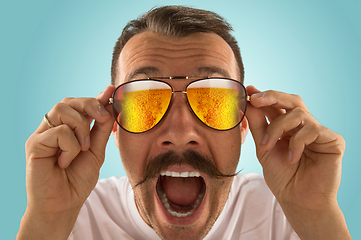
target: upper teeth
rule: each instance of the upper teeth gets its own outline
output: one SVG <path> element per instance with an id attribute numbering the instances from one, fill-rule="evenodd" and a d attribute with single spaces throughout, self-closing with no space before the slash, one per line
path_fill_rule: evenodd
<path id="1" fill-rule="evenodd" d="M 200 177 L 200 174 L 199 173 L 194 171 L 184 172 L 180 172 L 164 171 L 166 172 L 162 172 L 161 175 L 162 176 L 180 177 Z"/>

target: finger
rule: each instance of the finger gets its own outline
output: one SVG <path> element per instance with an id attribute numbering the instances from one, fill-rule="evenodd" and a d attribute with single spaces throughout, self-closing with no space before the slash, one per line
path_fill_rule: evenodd
<path id="1" fill-rule="evenodd" d="M 262 107 L 258 109 L 261 109 L 264 114 L 267 118 L 268 122 L 270 123 L 276 119 L 280 116 L 281 116 L 286 113 L 286 111 L 282 109 L 279 109 L 271 107 Z"/>
<path id="2" fill-rule="evenodd" d="M 300 160 L 305 148 L 305 146 L 309 145 L 316 141 L 319 135 L 319 128 L 320 128 L 319 124 L 315 124 L 314 122 L 310 122 L 305 125 L 298 131 L 292 136 L 289 142 L 289 151 L 288 158 L 287 160 L 292 164 L 296 163 Z"/>
<path id="3" fill-rule="evenodd" d="M 267 139 L 261 142 L 261 145 L 264 150 L 268 150 L 274 147 L 280 138 L 282 138 L 291 132 L 292 136 L 294 134 L 292 130 L 296 130 L 301 127 L 308 123 L 312 123 L 316 124 L 317 122 L 310 114 L 303 109 L 299 107 L 294 109 L 281 116 L 276 119 L 271 123 L 269 125 L 266 131 Z"/>
<path id="4" fill-rule="evenodd" d="M 75 117 L 79 120 L 81 115 L 88 119 L 88 124 L 90 124 L 89 119 L 95 119 L 100 122 L 105 122 L 110 118 L 110 114 L 100 102 L 94 98 L 66 98 L 60 103 L 56 104 L 52 110 L 48 114 L 48 118 L 51 123 L 56 126 L 63 124 L 71 124 L 72 120 L 66 117 L 70 114 L 70 117 Z M 50 128 L 43 120 L 36 132 L 40 133 Z M 72 109 L 80 115 L 78 116 Z M 66 122 L 66 119 L 70 120 Z"/>
<path id="5" fill-rule="evenodd" d="M 96 162 L 99 169 L 102 165 L 104 161 L 105 155 L 105 149 L 111 133 L 115 119 L 110 117 L 109 121 L 105 122 L 106 123 L 95 122 L 90 134 L 91 144 L 89 150 L 89 151 L 93 153 L 96 158 L 95 159 Z M 106 107 L 110 109 L 111 106 Z"/>
<path id="6" fill-rule="evenodd" d="M 307 108 L 304 103 L 301 97 L 297 96 L 299 95 L 285 93 L 272 90 L 267 90 L 269 91 L 260 92 L 256 92 L 251 95 L 251 97 L 250 101 L 253 106 L 258 107 L 267 107 L 271 106 L 275 108 L 281 109 L 290 110 L 296 107 L 301 107 L 307 110 Z"/>
<path id="7" fill-rule="evenodd" d="M 271 121 L 273 120 L 280 115 L 284 113 L 284 112 L 278 109 L 272 108 L 260 107 L 262 108 L 254 107 L 252 103 L 247 105 L 246 117 L 249 123 L 250 129 L 251 132 L 255 142 L 257 148 L 257 152 L 259 155 L 259 153 L 261 142 L 268 141 L 267 137 L 266 132 L 268 125 L 268 123 L 266 117 Z M 248 95 L 252 95 L 256 93 L 260 93 L 260 91 L 253 86 L 249 86 L 246 88 Z"/>
<path id="8" fill-rule="evenodd" d="M 91 131 L 91 142 L 90 151 L 92 151 L 97 157 L 100 167 L 103 162 L 104 158 L 106 145 L 108 141 L 111 132 L 115 121 L 115 117 L 112 117 L 107 120 L 109 121 L 103 122 L 95 121 L 94 125 Z M 100 94 L 102 96 L 98 96 L 100 101 L 104 103 L 106 102 L 109 103 L 109 99 L 112 95 L 114 91 L 115 87 L 113 86 L 108 86 L 104 92 Z M 108 112 L 112 114 L 112 106 L 108 104 L 105 107 Z"/>
<path id="9" fill-rule="evenodd" d="M 114 91 L 116 86 L 110 85 L 108 87 L 95 98 L 66 98 L 62 101 L 78 111 L 84 115 L 88 118 L 89 122 L 92 122 L 94 119 L 99 122 L 103 122 L 107 121 L 110 116 L 111 118 L 111 111 L 109 111 L 104 107 L 108 105 L 109 105 L 109 99 Z"/>
<path id="10" fill-rule="evenodd" d="M 73 129 L 80 143 L 81 143 L 82 149 L 84 151 L 88 150 L 90 146 L 90 122 L 94 119 L 99 123 L 104 123 L 111 119 L 112 108 L 106 108 L 102 105 L 109 106 L 109 99 L 115 88 L 115 87 L 111 85 L 106 88 L 102 93 L 97 96 L 98 100 L 94 98 L 65 98 L 62 103 L 59 103 L 49 112 L 48 117 L 49 120 L 53 125 L 58 126 L 64 124 L 68 125 L 72 129 Z M 49 127 L 43 120 L 36 132 L 39 133 L 43 132 L 49 129 Z"/>
<path id="11" fill-rule="evenodd" d="M 109 104 L 109 99 L 112 95 L 116 87 L 113 85 L 109 85 L 104 91 L 99 94 L 96 98 L 103 106 L 105 106 Z"/>
<path id="12" fill-rule="evenodd" d="M 109 138 L 112 129 L 114 124 L 115 119 L 112 117 L 112 107 L 109 103 L 109 99 L 112 95 L 115 89 L 115 86 L 111 85 L 98 95 L 95 99 L 101 106 L 110 116 L 106 118 L 94 118 L 95 120 L 94 124 L 90 132 L 90 146 L 89 150 L 95 155 L 98 167 L 100 168 L 103 163 L 105 155 L 105 148 Z M 77 106 L 71 105 L 75 107 Z"/>
<path id="13" fill-rule="evenodd" d="M 260 107 L 264 113 L 267 118 L 269 122 L 271 122 L 275 119 L 286 112 L 284 111 L 286 110 L 273 107 Z M 258 89 L 251 85 L 246 88 L 247 92 L 248 95 L 252 96 L 253 94 L 253 99 L 257 98 L 256 97 L 256 93 L 261 93 Z M 252 97 L 251 96 L 251 101 L 250 103 L 252 104 Z M 254 103 L 255 101 L 258 102 L 255 100 L 253 100 Z M 256 107 L 256 105 L 253 105 L 254 106 Z"/>
<path id="14" fill-rule="evenodd" d="M 88 149 L 90 145 L 89 146 L 90 125 L 89 121 L 85 117 L 75 110 L 67 105 L 63 103 L 57 103 L 53 108 L 47 115 L 49 121 L 55 126 L 59 126 L 64 124 L 69 126 L 75 133 L 84 151 Z M 49 126 L 43 121 L 40 125 L 36 132 L 36 133 L 40 133 L 45 131 L 49 129 Z"/>
<path id="15" fill-rule="evenodd" d="M 248 105 L 250 106 L 247 106 L 246 117 L 248 121 L 250 129 L 251 132 L 255 142 L 257 149 L 260 145 L 262 140 L 265 135 L 268 125 L 264 112 L 259 108 L 253 107 L 252 105 Z"/>
<path id="16" fill-rule="evenodd" d="M 79 142 L 72 129 L 67 125 L 61 125 L 50 129 L 40 134 L 37 141 L 37 150 L 32 150 L 35 151 L 32 155 L 33 158 L 45 158 L 57 156 L 60 150 L 61 152 L 58 158 L 58 163 L 61 168 L 66 168 L 79 153 L 81 151 L 81 147 Z"/>
<path id="17" fill-rule="evenodd" d="M 103 122 L 107 121 L 110 116 L 110 113 L 105 109 L 104 105 L 100 103 L 97 99 L 93 98 L 66 98 L 61 102 L 68 105 L 83 115 L 89 117 L 90 119 L 94 119 L 99 122 Z"/>

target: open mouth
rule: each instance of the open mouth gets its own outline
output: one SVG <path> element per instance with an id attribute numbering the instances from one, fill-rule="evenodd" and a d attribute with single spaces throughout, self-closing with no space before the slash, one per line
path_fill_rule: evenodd
<path id="1" fill-rule="evenodd" d="M 191 215 L 198 207 L 202 201 L 205 194 L 206 189 L 206 185 L 203 179 L 199 173 L 194 171 L 180 172 L 166 171 L 161 173 L 158 179 L 156 188 L 159 198 L 170 215 L 177 217 L 186 217 Z"/>

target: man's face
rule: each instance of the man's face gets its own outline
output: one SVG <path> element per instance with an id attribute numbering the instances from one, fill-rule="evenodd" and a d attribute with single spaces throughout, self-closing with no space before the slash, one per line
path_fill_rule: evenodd
<path id="1" fill-rule="evenodd" d="M 214 178 L 188 164 L 176 164 L 163 169 L 155 176 L 141 184 L 136 186 L 144 177 L 146 167 L 154 158 L 172 150 L 173 155 L 179 156 L 191 150 L 209 158 L 218 170 L 224 174 L 235 174 L 240 154 L 240 147 L 247 132 L 247 121 L 243 120 L 240 126 L 227 131 L 217 131 L 206 126 L 197 119 L 188 107 L 185 94 L 179 92 L 173 94 L 172 101 L 167 113 L 158 125 L 149 131 L 138 134 L 129 133 L 116 124 L 114 131 L 116 142 L 119 149 L 124 167 L 130 182 L 134 190 L 136 204 L 143 219 L 164 239 L 199 239 L 204 237 L 209 231 L 224 207 L 232 182 L 232 178 Z M 233 52 L 227 43 L 216 34 L 206 33 L 199 33 L 181 38 L 174 38 L 150 32 L 145 32 L 131 38 L 122 51 L 118 63 L 117 81 L 118 85 L 124 82 L 153 77 L 187 76 L 192 79 L 180 79 L 164 80 L 170 83 L 175 91 L 183 91 L 187 84 L 195 78 L 208 77 L 225 77 L 237 79 L 238 75 L 238 68 Z M 186 173 L 195 172 L 199 173 L 201 177 L 183 177 L 159 176 L 166 171 L 173 173 L 178 172 Z"/>

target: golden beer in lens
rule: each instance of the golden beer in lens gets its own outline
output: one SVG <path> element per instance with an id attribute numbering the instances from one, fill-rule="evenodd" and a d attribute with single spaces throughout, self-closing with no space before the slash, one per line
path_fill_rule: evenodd
<path id="1" fill-rule="evenodd" d="M 143 132 L 148 130 L 155 126 L 161 119 L 164 115 L 169 105 L 172 93 L 172 89 L 149 89 L 145 90 L 134 91 L 123 93 L 122 107 L 118 117 L 118 120 L 126 130 L 133 132 Z"/>
<path id="2" fill-rule="evenodd" d="M 223 78 L 208 78 L 206 79 L 201 79 L 190 82 L 184 91 L 180 90 L 174 91 L 170 85 L 164 81 L 153 79 L 145 79 L 128 82 L 119 86 L 114 93 L 112 100 L 114 113 L 116 120 L 121 127 L 126 130 L 133 133 L 139 133 L 147 131 L 151 129 L 161 121 L 168 109 L 173 93 L 181 93 L 186 94 L 191 111 L 206 125 L 214 129 L 221 130 L 228 130 L 237 126 L 243 119 L 247 104 L 246 96 L 247 94 L 243 85 L 239 82 L 235 80 Z M 184 78 L 178 77 L 179 81 Z"/>
<path id="3" fill-rule="evenodd" d="M 211 127 L 220 130 L 226 130 L 232 128 L 238 124 L 240 120 L 239 95 L 239 91 L 235 89 L 219 88 L 187 88 L 187 95 L 189 103 L 193 111 L 202 122 Z"/>

